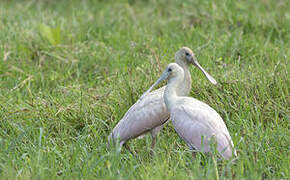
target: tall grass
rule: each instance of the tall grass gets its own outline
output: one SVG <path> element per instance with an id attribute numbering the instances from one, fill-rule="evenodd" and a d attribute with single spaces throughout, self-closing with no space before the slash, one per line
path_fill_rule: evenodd
<path id="1" fill-rule="evenodd" d="M 289 80 L 288 76 L 290 48 L 290 30 L 289 2 L 285 0 L 243 1 L 218 0 L 212 1 L 156 1 L 152 0 L 142 1 L 129 0 L 115 1 L 75 1 L 53 0 L 33 1 L 2 0 L 0 5 L 0 179 L 219 179 L 289 179 Z M 156 80 L 168 63 L 174 61 L 174 54 L 181 46 L 187 46 L 193 49 L 199 61 L 219 82 L 218 86 L 211 85 L 200 72 L 192 68 L 193 83 L 191 96 L 207 103 L 219 112 L 226 123 L 238 151 L 238 158 L 235 163 L 231 161 L 217 162 L 215 158 L 198 154 L 196 160 L 192 158 L 185 143 L 178 137 L 170 123 L 159 135 L 155 155 L 150 156 L 150 138 L 128 142 L 134 154 L 124 150 L 106 148 L 106 137 L 128 109 L 149 86 Z"/>

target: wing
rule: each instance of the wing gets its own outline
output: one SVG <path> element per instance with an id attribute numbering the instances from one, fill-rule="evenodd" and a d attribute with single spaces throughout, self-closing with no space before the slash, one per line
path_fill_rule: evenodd
<path id="1" fill-rule="evenodd" d="M 210 146 L 211 138 L 214 137 L 214 139 L 217 144 L 217 149 L 221 154 L 224 158 L 228 158 L 232 156 L 232 150 L 233 144 L 227 128 L 222 119 L 216 111 L 206 104 L 200 101 L 190 98 L 191 100 L 186 99 L 174 108 L 171 111 L 171 117 L 174 127 L 176 131 L 182 139 L 186 141 L 190 148 L 194 148 L 204 152 L 210 152 Z"/>
<path id="2" fill-rule="evenodd" d="M 169 117 L 169 114 L 167 110 L 166 106 L 164 102 L 163 95 L 165 88 L 164 87 L 152 92 L 145 97 L 141 100 L 137 101 L 133 106 L 131 106 L 124 116 L 115 127 L 112 132 L 110 136 L 114 138 L 120 137 L 120 141 L 124 143 L 128 140 L 139 136 L 165 123 Z"/>

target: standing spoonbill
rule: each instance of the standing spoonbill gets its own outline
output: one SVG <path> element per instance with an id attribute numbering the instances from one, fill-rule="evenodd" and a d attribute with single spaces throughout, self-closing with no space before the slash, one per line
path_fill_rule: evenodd
<path id="1" fill-rule="evenodd" d="M 169 114 L 165 105 L 163 96 L 165 87 L 159 89 L 147 94 L 142 100 L 138 100 L 135 104 L 131 106 L 124 116 L 115 127 L 108 137 L 109 144 L 116 141 L 117 138 L 120 138 L 120 146 L 124 145 L 127 141 L 134 138 L 141 137 L 149 132 L 151 133 L 152 141 L 151 147 L 153 148 L 155 144 L 157 135 L 169 118 Z M 188 95 L 190 91 L 191 87 L 191 75 L 188 68 L 189 64 L 194 64 L 198 68 L 199 68 L 208 79 L 211 83 L 216 84 L 215 79 L 208 74 L 199 64 L 195 57 L 194 53 L 187 47 L 184 47 L 175 53 L 175 62 L 181 66 L 184 70 L 184 74 L 182 78 L 182 82 L 179 87 L 176 93 L 179 95 Z"/>
<path id="2" fill-rule="evenodd" d="M 223 120 L 217 112 L 208 105 L 198 100 L 191 97 L 182 96 L 178 93 L 178 89 L 184 82 L 184 71 L 179 65 L 175 63 L 169 64 L 164 72 L 156 82 L 141 96 L 141 100 L 157 85 L 163 80 L 168 79 L 168 83 L 165 89 L 164 96 L 164 100 L 167 108 L 170 113 L 170 117 L 172 121 L 174 127 L 179 136 L 186 142 L 190 149 L 196 149 L 206 153 L 211 152 L 211 143 L 214 139 L 217 146 L 217 149 L 221 156 L 225 159 L 231 158 L 233 154 L 236 156 L 236 151 L 227 128 Z"/>

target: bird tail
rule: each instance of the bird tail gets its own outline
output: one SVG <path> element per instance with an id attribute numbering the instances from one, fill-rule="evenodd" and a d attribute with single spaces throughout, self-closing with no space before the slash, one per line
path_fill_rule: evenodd
<path id="1" fill-rule="evenodd" d="M 235 150 L 233 142 L 225 133 L 224 136 L 225 134 L 227 141 L 228 139 L 228 142 L 230 145 L 234 155 L 236 158 L 237 154 L 236 149 Z"/>
<path id="2" fill-rule="evenodd" d="M 110 134 L 107 139 L 108 139 L 107 146 L 107 148 L 110 148 L 114 143 L 113 132 L 111 133 Z"/>

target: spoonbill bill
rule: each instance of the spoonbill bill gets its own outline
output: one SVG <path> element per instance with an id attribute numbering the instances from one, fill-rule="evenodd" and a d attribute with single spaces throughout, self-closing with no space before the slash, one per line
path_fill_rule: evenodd
<path id="1" fill-rule="evenodd" d="M 151 132 L 152 142 L 151 147 L 153 148 L 155 144 L 157 135 L 169 118 L 169 114 L 165 105 L 163 96 L 165 88 L 165 86 L 148 94 L 141 100 L 138 100 L 135 104 L 131 106 L 124 116 L 117 124 L 112 131 L 108 137 L 109 144 L 116 142 L 116 139 L 119 138 L 120 146 L 124 145 L 128 140 L 136 138 L 141 137 L 147 133 Z M 190 91 L 191 87 L 191 75 L 188 67 L 192 64 L 202 71 L 211 83 L 215 84 L 217 83 L 214 78 L 209 75 L 200 65 L 196 59 L 194 53 L 188 47 L 184 47 L 176 52 L 175 57 L 175 61 L 179 66 L 183 68 L 184 73 L 182 77 L 182 82 L 176 92 L 179 95 L 188 95 Z"/>
<path id="2" fill-rule="evenodd" d="M 205 103 L 191 97 L 182 96 L 178 92 L 179 87 L 184 83 L 184 70 L 179 65 L 175 63 L 169 64 L 164 72 L 156 82 L 141 96 L 141 100 L 146 97 L 149 92 L 157 85 L 164 80 L 168 78 L 168 82 L 164 94 L 164 100 L 167 108 L 170 113 L 170 117 L 172 121 L 174 127 L 179 136 L 186 142 L 190 149 L 195 149 L 206 153 L 211 152 L 211 143 L 213 139 L 217 146 L 217 150 L 224 159 L 228 159 L 232 157 L 232 155 L 236 156 L 236 151 L 227 128 L 222 118 L 215 110 Z"/>

